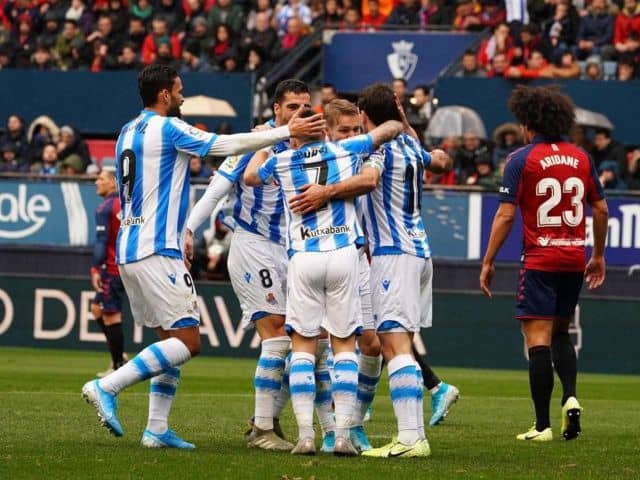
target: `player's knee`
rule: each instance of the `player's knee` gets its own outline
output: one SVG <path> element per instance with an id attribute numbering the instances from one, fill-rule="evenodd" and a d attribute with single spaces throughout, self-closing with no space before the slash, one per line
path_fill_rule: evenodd
<path id="1" fill-rule="evenodd" d="M 190 343 L 187 346 L 190 352 L 192 358 L 197 356 L 200 354 L 201 350 L 201 343 L 199 337 L 197 341 L 188 342 Z"/>

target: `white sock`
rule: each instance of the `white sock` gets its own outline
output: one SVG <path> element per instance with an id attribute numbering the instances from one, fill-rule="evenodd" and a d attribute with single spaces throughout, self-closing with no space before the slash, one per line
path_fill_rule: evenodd
<path id="1" fill-rule="evenodd" d="M 327 367 L 328 369 L 330 374 L 331 380 L 333 383 L 334 367 L 334 357 L 332 348 L 329 342 L 327 349 L 327 361 L 326 359 Z M 329 341 L 328 338 L 327 341 Z"/>
<path id="2" fill-rule="evenodd" d="M 114 372 L 103 378 L 99 382 L 99 387 L 108 392 L 117 394 L 124 389 L 130 386 L 157 375 L 166 371 L 173 367 L 180 366 L 191 358 L 191 354 L 183 342 L 176 338 L 170 338 L 165 340 L 159 341 L 148 346 L 132 359 Z"/>
<path id="3" fill-rule="evenodd" d="M 349 429 L 352 425 L 353 412 L 356 401 L 358 386 L 358 359 L 355 352 L 340 352 L 334 356 L 334 381 L 332 384 L 332 388 L 335 412 L 336 432 L 336 437 L 340 437 L 349 438 Z"/>
<path id="4" fill-rule="evenodd" d="M 417 401 L 417 417 L 418 435 L 420 440 L 424 440 L 426 438 L 424 424 L 424 408 L 423 404 L 424 396 L 424 381 L 420 365 L 416 361 L 416 372 L 419 390 Z"/>
<path id="5" fill-rule="evenodd" d="M 291 351 L 285 356 L 285 366 L 284 366 L 281 384 L 281 388 L 276 397 L 274 403 L 274 418 L 279 419 L 283 410 L 290 398 L 289 382 L 289 378 L 291 357 Z"/>
<path id="6" fill-rule="evenodd" d="M 150 384 L 149 403 L 149 411 L 147 429 L 153 433 L 158 434 L 162 434 L 166 432 L 168 428 L 168 418 L 174 397 L 176 392 L 180 377 L 180 367 L 174 367 L 162 373 L 151 378 Z"/>
<path id="7" fill-rule="evenodd" d="M 303 352 L 293 352 L 292 355 L 289 381 L 292 405 L 298 426 L 299 434 L 299 439 L 309 437 L 314 438 L 315 434 L 313 428 L 313 408 L 315 393 L 315 377 L 314 373 L 315 361 L 315 356 L 311 354 Z"/>
<path id="8" fill-rule="evenodd" d="M 377 386 L 379 382 L 381 371 L 382 359 L 381 355 L 375 356 L 368 356 L 361 353 L 359 357 L 358 389 L 353 421 L 353 426 L 361 426 L 365 415 L 374 398 Z"/>
<path id="9" fill-rule="evenodd" d="M 285 358 L 290 348 L 290 341 L 289 337 L 277 337 L 262 341 L 261 352 L 257 365 L 254 378 L 255 396 L 254 425 L 261 430 L 272 430 L 275 407 L 275 401 L 281 389 L 282 376 L 285 364 Z"/>
<path id="10" fill-rule="evenodd" d="M 419 390 L 416 372 L 415 361 L 411 355 L 407 354 L 395 356 L 388 364 L 390 394 L 398 426 L 398 438 L 400 442 L 406 445 L 413 445 L 419 440 L 417 420 L 417 399 L 419 394 Z"/>
<path id="11" fill-rule="evenodd" d="M 335 432 L 335 423 L 332 405 L 332 384 L 327 364 L 329 339 L 319 339 L 316 355 L 317 358 L 315 370 L 316 392 L 314 403 L 319 422 L 323 435 L 329 432 Z"/>

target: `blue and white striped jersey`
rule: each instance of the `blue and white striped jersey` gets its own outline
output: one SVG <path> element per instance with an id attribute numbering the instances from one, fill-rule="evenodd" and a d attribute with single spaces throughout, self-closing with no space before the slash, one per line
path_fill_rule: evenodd
<path id="1" fill-rule="evenodd" d="M 273 183 L 259 187 L 251 187 L 246 185 L 243 180 L 244 171 L 254 153 L 250 153 L 242 156 L 229 156 L 218 169 L 218 173 L 222 175 L 235 184 L 234 190 L 230 195 L 228 201 L 231 205 L 234 223 L 251 232 L 262 236 L 276 243 L 284 245 L 286 241 L 286 223 L 284 215 L 283 195 L 280 189 Z M 287 150 L 289 146 L 288 142 L 281 142 L 270 148 L 271 154 L 276 154 Z"/>
<path id="2" fill-rule="evenodd" d="M 431 255 L 428 240 L 421 215 L 422 181 L 424 168 L 431 164 L 431 157 L 413 137 L 403 133 L 391 141 L 386 143 L 366 160 L 364 165 L 378 168 L 382 176 L 377 187 L 367 195 L 364 210 L 366 231 L 372 255 L 409 254 L 428 259 Z"/>
<path id="3" fill-rule="evenodd" d="M 182 258 L 180 242 L 189 206 L 189 159 L 191 155 L 205 156 L 218 136 L 195 128 L 177 118 L 161 116 L 150 110 L 143 110 L 138 117 L 126 124 L 121 131 L 116 144 L 117 174 L 122 211 L 122 221 L 116 244 L 117 263 L 122 264 L 135 262 L 154 254 L 178 258 Z"/>
<path id="4" fill-rule="evenodd" d="M 336 250 L 353 244 L 360 233 L 354 200 L 332 200 L 324 207 L 315 212 L 302 215 L 291 212 L 287 201 L 294 195 L 300 193 L 300 188 L 306 184 L 315 183 L 324 185 L 338 183 L 355 175 L 359 169 L 362 159 L 375 150 L 370 135 L 360 135 L 337 143 L 327 142 L 316 142 L 305 145 L 297 150 L 288 150 L 271 157 L 257 170 L 261 181 L 266 184 L 276 181 L 285 198 L 284 204 L 286 212 L 287 234 L 287 245 L 289 256 L 301 251 L 312 252 Z"/>

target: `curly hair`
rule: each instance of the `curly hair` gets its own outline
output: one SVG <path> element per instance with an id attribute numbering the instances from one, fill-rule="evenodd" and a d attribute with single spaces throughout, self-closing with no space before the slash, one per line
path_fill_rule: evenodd
<path id="1" fill-rule="evenodd" d="M 519 84 L 513 91 L 508 103 L 508 107 L 520 123 L 535 133 L 551 137 L 559 137 L 568 134 L 574 123 L 575 108 L 571 99 L 556 86 L 546 86 L 530 87 Z"/>

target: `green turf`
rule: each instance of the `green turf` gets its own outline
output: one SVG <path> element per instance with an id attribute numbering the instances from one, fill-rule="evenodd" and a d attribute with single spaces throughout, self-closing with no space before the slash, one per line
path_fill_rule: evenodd
<path id="1" fill-rule="evenodd" d="M 243 441 L 242 429 L 252 410 L 251 386 L 254 361 L 217 358 L 198 358 L 184 367 L 182 383 L 171 416 L 172 426 L 185 438 L 197 444 L 196 452 L 145 450 L 138 444 L 146 419 L 146 385 L 140 385 L 121 394 L 119 416 L 126 435 L 118 440 L 98 425 L 94 410 L 80 399 L 80 387 L 93 373 L 105 367 L 107 355 L 83 352 L 4 348 L 0 349 L 0 479 L 28 478 L 65 479 L 109 478 L 188 479 L 349 479 L 385 479 L 548 478 L 603 479 L 640 478 L 640 379 L 636 376 L 580 375 L 579 390 L 585 411 L 583 420 L 584 436 L 570 443 L 559 439 L 559 382 L 553 400 L 554 441 L 546 444 L 519 443 L 514 436 L 530 426 L 532 417 L 526 371 L 495 371 L 440 368 L 437 372 L 449 382 L 459 385 L 462 396 L 443 425 L 427 430 L 433 453 L 429 459 L 394 459 L 336 458 L 324 455 L 300 458 L 289 454 L 248 450 Z M 386 383 L 383 379 L 367 429 L 375 446 L 385 442 L 395 429 Z M 289 436 L 294 437 L 294 424 L 289 406 L 283 418 L 283 427 Z"/>

